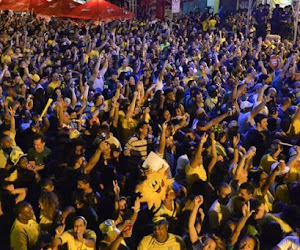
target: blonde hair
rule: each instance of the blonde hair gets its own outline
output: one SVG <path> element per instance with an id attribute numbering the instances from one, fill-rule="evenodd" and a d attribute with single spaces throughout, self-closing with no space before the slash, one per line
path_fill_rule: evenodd
<path id="1" fill-rule="evenodd" d="M 45 216 L 46 217 L 51 220 L 53 220 L 57 211 L 59 206 L 59 202 L 57 197 L 55 193 L 47 191 L 43 191 L 40 196 L 39 199 L 39 204 L 40 202 L 43 206 L 43 210 L 40 212 L 43 212 Z"/>

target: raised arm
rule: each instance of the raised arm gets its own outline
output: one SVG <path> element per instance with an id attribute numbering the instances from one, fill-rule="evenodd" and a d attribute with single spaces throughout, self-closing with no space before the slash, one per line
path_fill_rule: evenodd
<path id="1" fill-rule="evenodd" d="M 203 198 L 200 194 L 200 196 L 196 196 L 194 199 L 194 206 L 192 210 L 189 218 L 189 222 L 188 226 L 189 230 L 189 234 L 190 240 L 192 244 L 196 243 L 198 240 L 198 233 L 195 226 L 196 219 L 198 211 L 201 213 L 201 223 L 202 223 L 204 218 L 204 214 L 202 208 L 201 210 L 199 209 L 203 202 Z M 200 230 L 201 232 L 201 229 Z"/>
<path id="2" fill-rule="evenodd" d="M 229 112 L 227 112 L 215 118 L 210 121 L 203 127 L 201 128 L 205 131 L 209 130 L 212 126 L 218 124 L 222 121 L 229 116 Z"/>
<path id="3" fill-rule="evenodd" d="M 261 189 L 262 194 L 263 196 L 267 194 L 267 192 L 270 188 L 272 184 L 273 184 L 278 173 L 281 171 L 282 167 L 284 168 L 284 164 L 280 162 L 279 163 L 277 166 L 271 173 L 268 177 L 268 178 L 265 184 Z"/>
<path id="4" fill-rule="evenodd" d="M 129 107 L 129 109 L 126 114 L 126 119 L 128 119 L 132 117 L 133 116 L 136 104 L 138 93 L 136 90 L 133 95 L 133 98 L 131 103 Z"/>
<path id="5" fill-rule="evenodd" d="M 102 142 L 97 149 L 94 154 L 91 158 L 86 166 L 85 165 L 84 171 L 88 174 L 90 173 L 99 160 L 102 153 L 103 149 L 105 146 L 105 142 Z"/>
<path id="6" fill-rule="evenodd" d="M 166 135 L 167 124 L 166 122 L 162 124 L 162 130 L 160 138 L 159 146 L 158 150 L 158 154 L 162 156 L 163 159 L 165 147 L 166 141 L 166 137 L 165 139 Z"/>
<path id="7" fill-rule="evenodd" d="M 14 118 L 15 114 L 15 110 L 11 109 L 13 108 L 8 108 L 10 109 L 8 110 L 10 114 L 11 118 L 10 119 L 10 133 L 14 135 L 16 135 L 15 120 L 15 116 Z"/>
<path id="8" fill-rule="evenodd" d="M 230 238 L 229 244 L 232 246 L 237 242 L 241 232 L 250 216 L 255 212 L 254 210 L 250 210 L 250 202 L 248 201 L 246 205 L 245 203 L 242 209 L 243 216 L 239 221 L 237 225 Z"/>
<path id="9" fill-rule="evenodd" d="M 269 94 L 261 103 L 251 110 L 250 115 L 251 119 L 255 119 L 253 118 L 265 107 L 266 103 L 270 101 L 271 99 L 271 95 Z"/>
<path id="10" fill-rule="evenodd" d="M 198 146 L 193 159 L 191 163 L 191 167 L 194 168 L 195 168 L 200 164 L 202 157 L 202 152 L 204 143 L 207 141 L 208 135 L 205 133 L 204 133 L 201 138 L 200 142 Z"/>
<path id="11" fill-rule="evenodd" d="M 217 161 L 217 155 L 216 146 L 215 135 L 213 131 L 211 134 L 210 132 L 211 146 L 211 158 L 210 162 L 208 166 L 208 172 L 209 176 L 211 174 L 214 167 Z"/>

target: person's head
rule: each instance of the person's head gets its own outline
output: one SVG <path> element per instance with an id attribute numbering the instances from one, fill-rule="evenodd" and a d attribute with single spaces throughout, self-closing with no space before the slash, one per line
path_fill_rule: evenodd
<path id="1" fill-rule="evenodd" d="M 267 116 L 262 114 L 257 114 L 254 119 L 258 130 L 261 131 L 266 130 L 267 128 L 268 123 L 267 120 Z"/>
<path id="2" fill-rule="evenodd" d="M 72 72 L 71 71 L 67 71 L 65 74 L 64 78 L 66 82 L 70 81 L 72 78 Z"/>
<path id="3" fill-rule="evenodd" d="M 149 131 L 148 127 L 148 123 L 146 122 L 142 122 L 144 121 L 140 122 L 137 126 L 137 131 L 140 136 L 147 137 Z"/>
<path id="4" fill-rule="evenodd" d="M 107 220 L 106 220 L 99 225 L 99 228 L 102 234 L 107 242 L 112 243 L 120 233 L 120 232 L 117 228 L 114 220 L 109 219 Z"/>
<path id="5" fill-rule="evenodd" d="M 41 189 L 44 191 L 53 192 L 54 190 L 54 184 L 52 179 L 50 178 L 45 178 L 47 179 L 43 179 L 41 185 Z"/>
<path id="6" fill-rule="evenodd" d="M 280 151 L 278 152 L 282 152 L 283 148 L 281 144 L 281 141 L 277 139 L 273 141 L 272 142 L 271 147 L 271 151 L 274 155 L 274 153 Z"/>
<path id="7" fill-rule="evenodd" d="M 77 181 L 77 188 L 85 191 L 90 188 L 91 188 L 90 184 L 90 180 L 89 176 L 85 175 L 83 175 L 79 177 Z"/>
<path id="8" fill-rule="evenodd" d="M 34 219 L 34 212 L 32 208 L 31 204 L 25 201 L 20 201 L 22 202 L 17 203 L 15 209 L 15 214 L 18 220 L 23 224 L 28 224 L 29 220 Z"/>
<path id="9" fill-rule="evenodd" d="M 30 165 L 26 155 L 23 155 L 19 160 L 17 164 L 18 167 L 24 169 L 28 169 L 29 164 Z"/>
<path id="10" fill-rule="evenodd" d="M 203 250 L 225 250 L 225 247 L 223 242 L 222 239 L 217 236 L 213 234 L 206 234 L 200 238 L 201 243 L 202 247 Z"/>
<path id="11" fill-rule="evenodd" d="M 177 194 L 179 191 L 179 185 L 175 182 L 167 188 L 166 192 L 166 196 L 165 200 L 168 201 L 174 201 L 176 198 Z"/>
<path id="12" fill-rule="evenodd" d="M 263 203 L 257 199 L 251 199 L 250 202 L 250 210 L 254 210 L 255 211 L 252 215 L 254 220 L 259 220 L 264 218 L 266 212 L 264 203 Z"/>
<path id="13" fill-rule="evenodd" d="M 180 84 L 180 80 L 179 76 L 175 75 L 172 79 L 172 84 L 175 88 L 175 86 L 179 86 Z"/>
<path id="14" fill-rule="evenodd" d="M 227 204 L 229 201 L 231 193 L 231 189 L 230 185 L 225 182 L 222 182 L 219 186 L 217 193 L 219 198 L 218 199 L 219 203 L 222 205 L 227 205 Z"/>
<path id="15" fill-rule="evenodd" d="M 237 249 L 244 250 L 254 250 L 258 249 L 258 241 L 254 236 L 250 235 L 249 236 L 248 234 L 243 237 L 242 238 L 239 244 L 239 248 Z"/>
<path id="16" fill-rule="evenodd" d="M 8 149 L 12 148 L 12 140 L 9 135 L 4 135 L 3 137 L 2 135 L 1 141 L 0 141 L 2 149 Z"/>
<path id="17" fill-rule="evenodd" d="M 168 223 L 166 219 L 162 217 L 160 217 L 154 222 L 153 231 L 153 236 L 158 242 L 163 243 L 167 240 L 168 236 Z"/>
<path id="18" fill-rule="evenodd" d="M 73 229 L 75 234 L 84 234 L 87 226 L 87 222 L 85 218 L 83 216 L 79 216 L 75 218 L 74 223 Z"/>
<path id="19" fill-rule="evenodd" d="M 13 87 L 9 87 L 7 91 L 8 96 L 13 97 L 11 98 L 16 98 L 17 94 L 17 90 Z"/>
<path id="20" fill-rule="evenodd" d="M 36 134 L 34 137 L 33 145 L 36 152 L 40 153 L 44 151 L 46 140 L 45 136 L 41 134 Z"/>
<path id="21" fill-rule="evenodd" d="M 168 90 L 167 88 L 164 92 L 165 97 L 167 102 L 175 102 L 176 98 L 176 96 L 173 90 L 174 89 L 169 88 Z"/>
<path id="22" fill-rule="evenodd" d="M 85 146 L 83 141 L 79 140 L 78 139 L 75 143 L 74 148 L 74 154 L 77 156 L 84 156 L 85 152 Z"/>
<path id="23" fill-rule="evenodd" d="M 94 96 L 94 102 L 95 106 L 101 106 L 103 104 L 104 100 L 104 99 L 103 95 L 102 95 L 98 93 L 97 92 Z"/>
<path id="24" fill-rule="evenodd" d="M 184 108 L 182 104 L 180 104 L 175 107 L 176 116 L 183 116 L 185 111 L 184 112 Z"/>
<path id="25" fill-rule="evenodd" d="M 164 122 L 165 121 L 170 121 L 171 117 L 171 115 L 169 111 L 170 110 L 165 110 L 163 113 Z"/>
<path id="26" fill-rule="evenodd" d="M 59 202 L 57 197 L 55 194 L 55 193 L 47 191 L 42 191 L 42 192 L 39 198 L 39 206 L 41 210 L 48 219 L 53 220 L 57 211 L 59 206 Z"/>
<path id="27" fill-rule="evenodd" d="M 254 187 L 250 182 L 246 182 L 244 183 L 240 185 L 242 186 L 240 186 L 238 195 L 242 200 L 246 202 L 250 200 L 251 199 L 252 199 L 254 191 Z"/>
<path id="28" fill-rule="evenodd" d="M 118 204 L 120 212 L 121 211 L 126 211 L 126 210 L 128 207 L 128 201 L 127 197 L 123 196 L 122 195 L 119 199 Z"/>

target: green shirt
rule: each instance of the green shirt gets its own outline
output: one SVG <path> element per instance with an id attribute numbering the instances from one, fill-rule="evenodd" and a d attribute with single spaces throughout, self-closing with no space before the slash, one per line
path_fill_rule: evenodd
<path id="1" fill-rule="evenodd" d="M 28 151 L 28 155 L 27 157 L 29 161 L 35 161 L 35 165 L 45 165 L 47 158 L 51 155 L 52 151 L 49 148 L 45 147 L 43 152 L 40 153 L 36 152 L 34 148 L 30 148 Z"/>

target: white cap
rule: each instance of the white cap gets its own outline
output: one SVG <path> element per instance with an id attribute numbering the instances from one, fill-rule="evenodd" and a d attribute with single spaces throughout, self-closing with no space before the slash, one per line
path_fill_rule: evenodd
<path id="1" fill-rule="evenodd" d="M 242 110 L 246 108 L 250 108 L 253 107 L 253 103 L 252 103 L 248 101 L 243 101 L 240 105 L 240 107 Z"/>
<path id="2" fill-rule="evenodd" d="M 285 166 L 284 170 L 281 171 L 277 173 L 277 176 L 280 176 L 285 174 L 289 172 L 290 168 L 285 165 Z M 271 172 L 275 171 L 274 170 L 278 165 L 279 164 L 281 163 L 279 162 L 275 162 L 277 163 L 273 163 L 271 166 Z"/>

